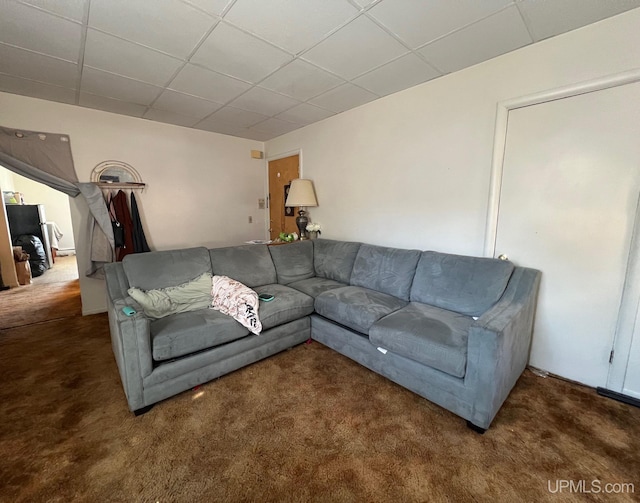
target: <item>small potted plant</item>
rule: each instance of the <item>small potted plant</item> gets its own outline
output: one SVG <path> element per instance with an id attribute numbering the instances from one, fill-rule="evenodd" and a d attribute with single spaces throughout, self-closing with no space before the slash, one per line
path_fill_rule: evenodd
<path id="1" fill-rule="evenodd" d="M 321 233 L 321 228 L 320 224 L 316 223 L 309 223 L 306 227 L 306 231 L 309 232 L 309 238 L 312 239 L 316 239 Z"/>
<path id="2" fill-rule="evenodd" d="M 298 240 L 299 237 L 297 233 L 286 233 L 282 232 L 279 234 L 279 238 L 280 242 L 292 242 Z"/>

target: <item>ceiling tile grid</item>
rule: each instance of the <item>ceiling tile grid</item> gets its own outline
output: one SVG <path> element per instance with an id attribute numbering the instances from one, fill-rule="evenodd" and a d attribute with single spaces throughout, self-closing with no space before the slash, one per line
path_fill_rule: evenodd
<path id="1" fill-rule="evenodd" d="M 220 23 L 207 38 L 191 58 L 192 63 L 199 64 L 214 71 L 252 83 L 258 82 L 293 58 L 289 54 L 231 25 Z"/>
<path id="2" fill-rule="evenodd" d="M 640 0 L 479 0 L 269 0 L 3 0 L 0 4 L 0 90 L 162 122 L 263 141 L 399 91 L 485 61 L 524 46 L 546 39 L 640 6 Z"/>

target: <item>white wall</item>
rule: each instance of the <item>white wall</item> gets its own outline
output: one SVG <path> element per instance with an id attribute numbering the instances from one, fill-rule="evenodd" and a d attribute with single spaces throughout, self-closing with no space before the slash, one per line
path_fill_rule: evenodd
<path id="1" fill-rule="evenodd" d="M 624 14 L 516 51 L 476 66 L 392 95 L 267 142 L 267 157 L 301 148 L 303 177 L 314 179 L 320 207 L 310 209 L 311 219 L 323 225 L 323 237 L 356 240 L 383 245 L 429 249 L 465 254 L 482 255 L 491 165 L 496 104 L 501 101 L 625 71 L 640 66 L 640 8 Z"/>
<path id="2" fill-rule="evenodd" d="M 0 187 L 2 191 L 13 191 L 17 190 L 14 186 L 14 174 L 10 171 L 0 165 Z"/>
<path id="3" fill-rule="evenodd" d="M 45 215 L 48 222 L 55 222 L 63 234 L 63 236 L 59 241 L 59 250 L 75 248 L 69 200 L 69 196 L 47 186 L 24 177 L 17 174 L 13 174 L 14 190 L 20 192 L 23 196 L 25 204 L 42 204 L 45 208 Z M 5 171 L 11 174 L 6 168 L 0 168 L 0 171 Z"/>
<path id="4" fill-rule="evenodd" d="M 264 198 L 265 169 L 264 161 L 251 159 L 250 150 L 263 150 L 263 143 L 83 108 L 4 93 L 0 93 L 1 125 L 9 127 L 66 134 L 70 136 L 75 166 L 80 181 L 89 181 L 92 169 L 104 160 L 118 160 L 131 164 L 149 186 L 137 196 L 148 241 L 152 249 L 158 250 L 192 246 L 219 246 L 237 244 L 247 240 L 265 237 L 265 212 L 258 209 L 258 198 Z M 106 305 L 103 281 L 84 278 L 83 268 L 87 255 L 88 208 L 82 198 L 71 199 L 71 211 L 76 247 L 80 268 L 83 309 L 84 314 L 103 311 Z M 248 224 L 248 216 L 253 216 L 253 224 Z"/>
<path id="5" fill-rule="evenodd" d="M 14 265 L 11 240 L 7 221 L 6 212 L 3 198 L 0 202 L 0 268 L 4 285 L 11 286 L 18 286 L 17 276 Z M 0 166 L 0 191 L 14 191 L 13 173 Z"/>

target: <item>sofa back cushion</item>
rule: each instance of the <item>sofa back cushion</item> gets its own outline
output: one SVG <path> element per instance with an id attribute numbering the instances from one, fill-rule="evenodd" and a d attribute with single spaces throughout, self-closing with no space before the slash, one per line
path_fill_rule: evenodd
<path id="1" fill-rule="evenodd" d="M 358 251 L 351 276 L 350 284 L 374 290 L 392 295 L 403 300 L 408 300 L 416 268 L 421 252 L 417 250 L 407 250 L 362 244 Z"/>
<path id="2" fill-rule="evenodd" d="M 161 251 L 128 255 L 123 259 L 122 264 L 130 286 L 144 290 L 151 290 L 177 286 L 193 280 L 203 274 L 212 272 L 211 263 L 207 249 L 203 247 L 186 249 Z"/>
<path id="3" fill-rule="evenodd" d="M 286 285 L 293 282 L 310 278 L 315 276 L 313 257 L 313 242 L 309 240 L 304 241 L 298 241 L 293 243 L 268 247 L 271 256 L 276 269 L 278 283 Z"/>
<path id="4" fill-rule="evenodd" d="M 420 258 L 411 290 L 411 301 L 424 303 L 470 316 L 480 316 L 498 301 L 502 295 L 513 272 L 514 266 L 511 262 L 488 258 L 455 255 L 430 251 L 425 251 Z"/>
<path id="5" fill-rule="evenodd" d="M 210 249 L 209 252 L 213 274 L 227 276 L 238 281 L 251 288 L 268 284 L 277 283 L 276 272 L 270 253 L 266 245 L 250 245 Z"/>
<path id="6" fill-rule="evenodd" d="M 314 266 L 316 276 L 348 284 L 350 280 L 356 256 L 361 245 L 361 243 L 330 240 L 324 239 L 314 240 Z"/>

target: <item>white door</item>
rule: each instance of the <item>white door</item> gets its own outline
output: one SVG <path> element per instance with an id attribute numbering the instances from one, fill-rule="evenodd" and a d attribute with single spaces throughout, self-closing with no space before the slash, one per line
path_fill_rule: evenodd
<path id="1" fill-rule="evenodd" d="M 496 242 L 496 257 L 504 253 L 516 264 L 541 269 L 542 277 L 530 361 L 533 366 L 588 385 L 606 387 L 610 354 L 612 350 L 625 279 L 640 185 L 640 83 L 635 83 L 513 110 L 509 112 Z"/>
<path id="2" fill-rule="evenodd" d="M 640 311 L 638 311 L 638 315 L 636 319 L 635 330 L 635 334 L 632 339 L 632 342 L 628 358 L 625 365 L 626 369 L 622 390 L 620 390 L 623 394 L 625 394 L 640 400 Z M 615 388 L 614 391 L 620 391 Z"/>

